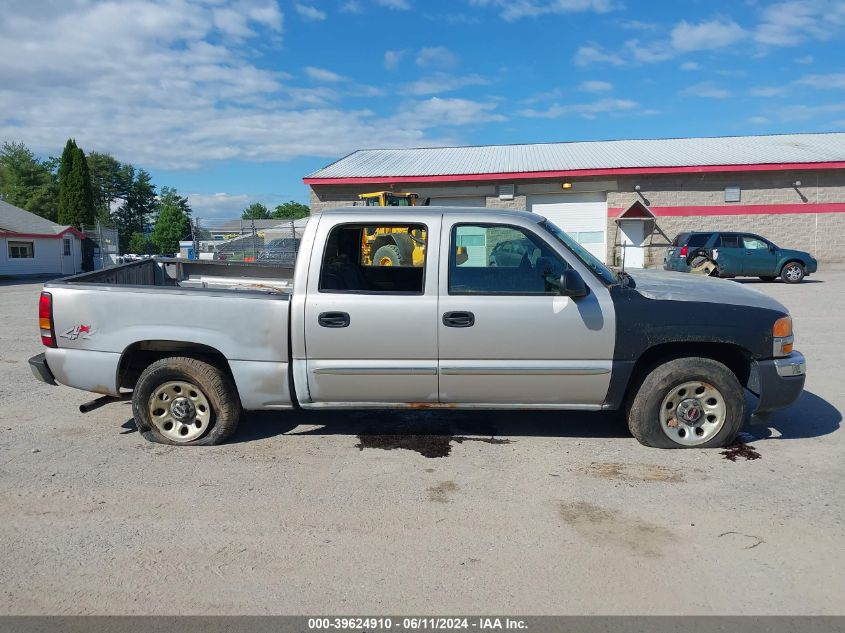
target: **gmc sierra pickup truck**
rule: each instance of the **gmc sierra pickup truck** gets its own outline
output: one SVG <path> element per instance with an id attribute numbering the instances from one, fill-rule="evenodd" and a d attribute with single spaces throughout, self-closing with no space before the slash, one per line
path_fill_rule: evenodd
<path id="1" fill-rule="evenodd" d="M 42 380 L 119 398 L 131 395 L 135 423 L 149 440 L 181 445 L 221 443 L 234 432 L 242 410 L 417 408 L 624 410 L 632 434 L 643 444 L 658 447 L 716 447 L 732 442 L 746 419 L 745 388 L 757 395 L 756 418 L 792 404 L 803 392 L 805 359 L 793 349 L 792 321 L 783 305 L 765 295 L 729 281 L 658 271 L 614 273 L 548 220 L 536 214 L 504 210 L 420 207 L 388 209 L 355 207 L 324 212 L 311 218 L 304 233 L 294 268 L 241 263 L 151 259 L 46 283 L 39 302 L 39 324 L 45 352 L 29 360 L 34 374 Z M 523 244 L 518 258 L 491 257 L 504 242 Z"/>

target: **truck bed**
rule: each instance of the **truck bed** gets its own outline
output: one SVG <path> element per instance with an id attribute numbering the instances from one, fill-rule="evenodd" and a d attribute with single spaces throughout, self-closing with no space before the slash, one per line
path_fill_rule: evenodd
<path id="1" fill-rule="evenodd" d="M 121 286 L 243 291 L 289 294 L 292 290 L 294 269 L 267 264 L 218 261 L 204 261 L 164 258 L 150 258 L 113 267 L 68 277 L 53 283 L 65 283 L 71 285 L 90 285 Z"/>

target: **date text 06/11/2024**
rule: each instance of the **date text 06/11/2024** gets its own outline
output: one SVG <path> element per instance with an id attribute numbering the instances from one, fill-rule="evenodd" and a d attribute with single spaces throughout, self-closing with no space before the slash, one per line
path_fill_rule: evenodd
<path id="1" fill-rule="evenodd" d="M 388 630 L 405 631 L 428 630 L 438 631 L 447 630 L 527 630 L 527 625 L 524 620 L 518 619 L 495 617 L 478 617 L 474 618 L 458 617 L 405 617 L 400 620 L 387 617 L 330 617 L 326 618 L 308 618 L 308 630 Z"/>

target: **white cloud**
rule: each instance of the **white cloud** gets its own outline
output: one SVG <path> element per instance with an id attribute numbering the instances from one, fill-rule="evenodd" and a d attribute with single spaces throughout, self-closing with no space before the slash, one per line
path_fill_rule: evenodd
<path id="1" fill-rule="evenodd" d="M 376 4 L 377 4 L 383 7 L 395 10 L 411 10 L 411 3 L 406 0 L 375 0 Z"/>
<path id="2" fill-rule="evenodd" d="M 622 66 L 627 63 L 618 54 L 605 52 L 596 44 L 587 45 L 579 47 L 575 56 L 575 63 L 580 66 L 584 66 L 596 63 L 605 63 L 616 66 Z"/>
<path id="3" fill-rule="evenodd" d="M 764 116 L 753 116 L 749 118 L 749 122 L 756 125 L 762 125 L 770 123 L 771 121 L 770 119 Z"/>
<path id="4" fill-rule="evenodd" d="M 815 89 L 845 89 L 845 73 L 833 73 L 831 74 L 815 74 L 805 76 L 795 82 L 798 85 L 811 87 Z"/>
<path id="5" fill-rule="evenodd" d="M 470 86 L 489 85 L 490 81 L 478 75 L 456 76 L 441 72 L 417 80 L 407 84 L 406 89 L 410 94 L 419 95 L 439 94 L 456 90 Z"/>
<path id="6" fill-rule="evenodd" d="M 607 81 L 595 80 L 590 80 L 582 82 L 578 87 L 578 90 L 585 92 L 599 92 L 608 91 L 613 88 L 613 84 Z"/>
<path id="7" fill-rule="evenodd" d="M 470 0 L 471 6 L 486 7 L 493 7 L 499 9 L 501 17 L 507 21 L 511 21 L 526 17 L 536 17 L 551 14 L 558 14 L 578 12 L 587 12 L 606 13 L 619 8 L 619 4 L 613 0 Z"/>
<path id="8" fill-rule="evenodd" d="M 680 64 L 680 69 L 686 71 L 693 71 L 698 70 L 702 67 L 697 63 L 692 61 L 688 61 Z"/>
<path id="9" fill-rule="evenodd" d="M 762 86 L 750 89 L 749 94 L 759 97 L 768 97 L 785 95 L 788 90 L 786 86 Z"/>
<path id="10" fill-rule="evenodd" d="M 681 91 L 682 95 L 687 96 L 704 98 L 721 99 L 727 98 L 731 94 L 727 90 L 716 85 L 712 82 L 707 81 L 692 85 Z"/>
<path id="11" fill-rule="evenodd" d="M 326 12 L 312 6 L 297 3 L 295 5 L 295 9 L 302 19 L 309 21 L 324 21 L 327 17 Z"/>
<path id="12" fill-rule="evenodd" d="M 421 67 L 447 67 L 454 66 L 458 60 L 457 56 L 444 46 L 426 47 L 421 49 L 416 56 L 416 64 Z"/>
<path id="13" fill-rule="evenodd" d="M 839 0 L 791 0 L 772 4 L 763 9 L 761 22 L 754 33 L 757 42 L 766 46 L 783 47 L 797 46 L 808 39 L 828 40 L 845 28 L 845 4 Z"/>
<path id="14" fill-rule="evenodd" d="M 675 25 L 670 34 L 673 48 L 678 51 L 685 52 L 723 48 L 733 44 L 747 36 L 747 32 L 735 22 L 729 19 L 716 19 L 698 23 L 690 23 L 685 20 Z"/>
<path id="15" fill-rule="evenodd" d="M 206 219 L 211 218 L 227 218 L 239 216 L 242 210 L 248 206 L 255 199 L 247 194 L 231 194 L 222 192 L 220 193 L 191 193 L 187 195 L 188 200 L 193 212 L 194 217 Z"/>
<path id="16" fill-rule="evenodd" d="M 384 54 L 384 67 L 388 70 L 392 70 L 396 69 L 407 52 L 406 50 L 387 50 Z"/>
<path id="17" fill-rule="evenodd" d="M 598 114 L 628 112 L 638 107 L 637 102 L 625 99 L 605 98 L 591 103 L 573 104 L 555 104 L 546 110 L 525 109 L 519 113 L 523 116 L 529 118 L 540 118 L 553 119 L 571 115 L 575 115 L 590 119 L 596 118 Z"/>
<path id="18" fill-rule="evenodd" d="M 794 62 L 798 64 L 804 65 L 808 65 L 813 64 L 815 58 L 811 55 L 807 55 L 795 59 Z"/>
<path id="19" fill-rule="evenodd" d="M 357 14 L 362 12 L 363 8 L 360 3 L 356 0 L 348 0 L 341 5 L 340 10 L 341 12 L 346 13 Z"/>
<path id="20" fill-rule="evenodd" d="M 316 67 L 308 66 L 304 70 L 308 77 L 316 81 L 331 82 L 329 83 L 345 80 L 344 77 L 332 71 Z"/>
<path id="21" fill-rule="evenodd" d="M 391 120 L 399 126 L 429 127 L 438 126 L 458 126 L 462 125 L 505 121 L 506 117 L 493 111 L 497 108 L 496 103 L 483 103 L 466 99 L 433 97 L 427 100 L 408 104 Z"/>

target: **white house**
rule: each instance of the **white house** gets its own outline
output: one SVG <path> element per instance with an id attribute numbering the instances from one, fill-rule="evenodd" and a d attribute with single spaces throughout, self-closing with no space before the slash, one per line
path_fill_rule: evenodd
<path id="1" fill-rule="evenodd" d="M 69 275 L 82 271 L 82 243 L 85 234 L 70 226 L 62 226 L 0 200 L 0 277 L 10 277 L 44 275 Z"/>

